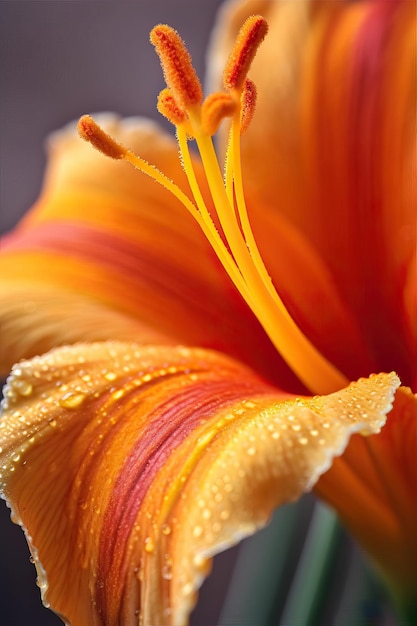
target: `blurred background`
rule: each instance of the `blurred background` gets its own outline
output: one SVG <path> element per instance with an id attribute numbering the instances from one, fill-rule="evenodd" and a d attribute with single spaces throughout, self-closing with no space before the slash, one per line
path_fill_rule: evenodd
<path id="1" fill-rule="evenodd" d="M 0 232 L 10 230 L 36 198 L 40 189 L 45 162 L 44 139 L 49 133 L 83 114 L 105 110 L 127 115 L 144 115 L 159 119 L 156 109 L 156 99 L 163 82 L 158 60 L 148 39 L 150 29 L 158 22 L 166 22 L 178 29 L 186 41 L 200 77 L 204 75 L 205 51 L 220 0 L 64 1 L 4 1 L 0 1 L 0 133 Z M 363 564 L 360 554 L 340 528 L 335 526 L 328 511 L 316 505 L 312 498 L 306 498 L 298 505 L 291 505 L 280 510 L 271 526 L 245 544 L 243 549 L 230 551 L 215 559 L 214 572 L 203 588 L 199 604 L 191 622 L 196 626 L 234 625 L 245 626 L 275 626 L 282 623 L 300 626 L 365 626 L 394 624 L 378 588 Z M 62 623 L 53 613 L 43 608 L 35 582 L 35 574 L 21 529 L 10 522 L 8 509 L 0 502 L 0 623 L 5 626 L 57 626 Z M 322 581 L 319 604 L 311 598 L 317 593 L 308 589 L 318 578 Z M 313 567 L 315 549 L 326 555 L 317 569 Z"/>

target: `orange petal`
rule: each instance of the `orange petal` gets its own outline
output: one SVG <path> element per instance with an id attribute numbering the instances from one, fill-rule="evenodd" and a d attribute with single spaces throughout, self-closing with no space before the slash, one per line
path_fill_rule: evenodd
<path id="1" fill-rule="evenodd" d="M 63 348 L 16 366 L 6 386 L 0 440 L 3 494 L 12 508 L 14 519 L 24 526 L 37 568 L 44 601 L 76 626 L 133 625 L 142 620 L 144 624 L 185 625 L 195 601 L 195 593 L 210 568 L 210 557 L 266 524 L 274 508 L 310 489 L 321 473 L 328 469 L 334 456 L 342 453 L 352 432 L 378 433 L 391 406 L 398 380 L 394 373 L 363 379 L 328 397 L 296 398 L 274 389 L 241 365 L 217 353 L 187 348 L 148 347 L 119 343 L 101 343 Z"/>
<path id="2" fill-rule="evenodd" d="M 386 425 L 380 434 L 367 438 L 353 437 L 345 453 L 321 479 L 314 490 L 336 509 L 348 527 L 362 544 L 383 574 L 393 586 L 398 596 L 406 598 L 415 596 L 417 585 L 416 565 L 417 559 L 417 540 L 416 536 L 417 518 L 417 466 L 416 462 L 417 440 L 417 397 L 409 389 L 401 387 L 396 394 L 393 409 L 389 414 Z"/>
<path id="3" fill-rule="evenodd" d="M 0 302 L 1 349 L 0 366 L 0 373 L 6 374 L 17 361 L 44 353 L 55 347 L 80 341 L 100 341 L 115 337 L 121 341 L 134 340 L 140 344 L 159 343 L 169 343 L 169 339 L 132 317 L 111 309 L 96 301 L 81 295 L 76 295 L 64 287 L 57 286 L 52 289 L 44 285 L 31 282 L 15 281 L 7 284 L 7 290 Z"/>
<path id="4" fill-rule="evenodd" d="M 347 309 L 339 291 L 339 286 L 316 249 L 303 233 L 298 229 L 280 212 L 264 212 L 260 215 L 256 211 L 256 203 L 252 193 L 247 193 L 247 199 L 256 240 L 261 250 L 267 268 L 275 287 L 283 300 L 291 316 L 317 349 L 323 354 L 342 372 L 350 379 L 371 373 L 377 369 L 376 363 L 370 354 L 358 323 Z"/>
<path id="5" fill-rule="evenodd" d="M 193 218 L 168 192 L 125 163 L 115 162 L 99 154 L 79 138 L 72 125 L 51 139 L 51 161 L 47 171 L 44 191 L 38 203 L 12 235 L 2 241 L 0 261 L 2 300 L 1 306 L 10 320 L 10 309 L 17 315 L 12 324 L 17 333 L 9 339 L 13 347 L 12 360 L 33 355 L 32 347 L 25 345 L 26 312 L 19 313 L 18 303 L 13 303 L 16 284 L 31 283 L 30 300 L 39 312 L 39 332 L 45 338 L 50 332 L 47 326 L 56 297 L 65 288 L 65 298 L 74 297 L 72 308 L 81 311 L 83 302 L 90 301 L 116 314 L 131 318 L 122 334 L 118 334 L 119 326 L 103 323 L 99 332 L 87 321 L 74 324 L 70 332 L 54 333 L 55 345 L 70 340 L 121 339 L 142 340 L 144 328 L 150 328 L 159 335 L 178 342 L 214 347 L 230 353 L 266 374 L 273 375 L 283 369 L 282 362 L 258 322 L 236 292 Z M 176 143 L 150 122 L 123 120 L 107 115 L 98 118 L 106 131 L 156 165 L 187 191 L 188 185 L 180 163 Z M 137 323 L 139 335 L 130 334 Z M 50 342 L 42 347 L 49 350 L 54 344 Z M 41 308 L 45 308 L 45 318 L 42 322 Z M 86 332 L 87 325 L 92 331 L 89 337 Z M 47 303 L 48 288 L 51 302 Z"/>
<path id="6" fill-rule="evenodd" d="M 305 77 L 302 96 L 302 136 L 306 178 L 305 186 L 309 204 L 304 226 L 339 282 L 342 295 L 349 309 L 360 322 L 368 346 L 382 368 L 395 368 L 405 383 L 412 384 L 416 371 L 415 355 L 417 336 L 417 327 L 410 328 L 409 319 L 417 319 L 416 300 L 407 296 L 405 280 L 413 266 L 415 292 L 417 287 L 414 265 L 417 241 L 417 211 L 415 185 L 412 181 L 416 169 L 415 126 L 416 92 L 415 59 L 416 8 L 414 3 L 405 0 L 386 2 L 382 1 L 367 3 L 323 3 L 323 7 L 334 4 L 335 10 L 318 10 L 317 26 L 306 50 Z"/>

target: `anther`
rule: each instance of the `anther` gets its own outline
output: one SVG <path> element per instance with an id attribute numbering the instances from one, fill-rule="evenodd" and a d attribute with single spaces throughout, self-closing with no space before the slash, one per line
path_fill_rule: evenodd
<path id="1" fill-rule="evenodd" d="M 217 92 L 209 95 L 203 102 L 201 114 L 201 121 L 204 132 L 211 136 L 215 134 L 222 120 L 226 117 L 231 117 L 234 113 L 237 107 L 237 104 L 235 100 L 230 94 L 222 92 Z"/>
<path id="2" fill-rule="evenodd" d="M 233 49 L 226 64 L 223 77 L 225 87 L 229 89 L 241 89 L 243 85 L 251 64 L 259 46 L 262 42 L 268 31 L 268 25 L 263 16 L 250 16 L 243 25 L 239 32 Z"/>
<path id="3" fill-rule="evenodd" d="M 105 155 L 117 160 L 122 159 L 125 157 L 127 151 L 122 145 L 118 143 L 110 136 L 96 123 L 92 117 L 88 115 L 84 115 L 79 119 L 77 127 L 81 138 L 93 145 L 96 149 Z"/>
<path id="4" fill-rule="evenodd" d="M 242 135 L 247 129 L 252 119 L 255 110 L 256 104 L 256 99 L 257 95 L 256 86 L 250 79 L 245 79 L 243 90 L 241 96 L 241 105 L 242 109 L 241 118 L 241 129 L 240 131 Z"/>
<path id="5" fill-rule="evenodd" d="M 172 28 L 166 25 L 161 24 L 153 28 L 150 34 L 150 41 L 154 46 L 159 57 L 167 85 L 172 91 L 175 99 L 178 104 L 186 109 L 188 106 L 198 105 L 202 102 L 203 96 L 202 87 L 192 63 L 191 57 L 183 41 L 177 32 Z"/>
<path id="6" fill-rule="evenodd" d="M 164 88 L 160 93 L 158 97 L 157 108 L 160 113 L 165 117 L 174 125 L 178 125 L 184 123 L 188 118 L 187 114 L 181 106 L 176 101 L 172 91 L 168 88 Z"/>

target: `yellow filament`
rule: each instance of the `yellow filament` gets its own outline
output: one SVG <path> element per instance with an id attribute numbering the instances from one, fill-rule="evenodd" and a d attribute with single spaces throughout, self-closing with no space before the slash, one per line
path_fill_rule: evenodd
<path id="1" fill-rule="evenodd" d="M 194 128 L 196 140 L 217 214 L 224 234 L 230 247 L 234 262 L 239 269 L 245 285 L 244 291 L 236 282 L 230 272 L 230 262 L 223 264 L 229 275 L 264 328 L 271 340 L 288 364 L 309 389 L 317 393 L 328 393 L 346 385 L 348 381 L 309 341 L 294 322 L 274 288 L 256 244 L 249 222 L 243 191 L 240 157 L 240 110 L 234 116 L 228 153 L 229 166 L 228 170 L 229 186 L 232 179 L 241 227 L 238 222 L 230 191 L 226 191 L 211 138 Z M 199 194 L 198 206 L 204 205 L 200 192 L 189 181 L 193 192 Z M 192 176 L 184 158 L 184 166 L 189 180 Z M 180 150 L 184 156 L 184 146 Z"/>
<path id="2" fill-rule="evenodd" d="M 234 172 L 228 175 L 233 177 L 235 195 L 239 218 L 245 242 L 249 250 L 255 271 L 251 276 L 256 278 L 251 286 L 260 296 L 258 318 L 276 347 L 291 368 L 310 390 L 317 393 L 328 393 L 346 385 L 348 381 L 311 343 L 295 323 L 275 289 L 267 271 L 253 235 L 248 216 L 243 189 L 240 152 L 240 116 L 235 115 L 233 120 L 229 148 L 229 166 Z M 264 289 L 269 297 L 265 297 Z"/>
<path id="3" fill-rule="evenodd" d="M 221 238 L 215 226 L 202 196 L 192 164 L 192 160 L 189 152 L 186 134 L 180 126 L 177 130 L 177 136 L 182 160 L 192 192 L 205 228 L 203 229 L 212 247 L 234 284 L 247 302 L 251 302 L 251 294 L 247 289 L 239 268 L 234 261 Z"/>

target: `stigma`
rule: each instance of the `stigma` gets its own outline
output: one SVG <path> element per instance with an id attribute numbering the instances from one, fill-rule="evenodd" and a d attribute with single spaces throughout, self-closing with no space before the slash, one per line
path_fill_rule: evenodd
<path id="1" fill-rule="evenodd" d="M 252 231 L 244 194 L 240 147 L 241 137 L 250 124 L 256 110 L 256 86 L 248 77 L 252 61 L 268 30 L 267 21 L 261 16 L 251 16 L 242 27 L 227 61 L 223 75 L 223 90 L 211 94 L 205 98 L 189 52 L 178 33 L 168 25 L 158 25 L 151 31 L 150 38 L 160 59 L 166 85 L 159 95 L 158 110 L 175 126 L 181 161 L 189 182 L 192 197 L 190 197 L 161 171 L 107 135 L 90 116 L 82 116 L 77 127 L 81 137 L 107 156 L 128 162 L 170 191 L 184 206 L 198 223 L 234 285 L 257 318 L 277 350 L 306 387 L 314 393 L 327 394 L 347 385 L 347 379 L 318 351 L 292 319 L 274 286 L 266 268 Z M 189 146 L 190 141 L 194 141 L 200 154 L 215 213 L 206 204 L 195 173 Z M 213 137 L 225 118 L 229 119 L 230 130 L 225 162 L 221 164 L 214 148 Z"/>

